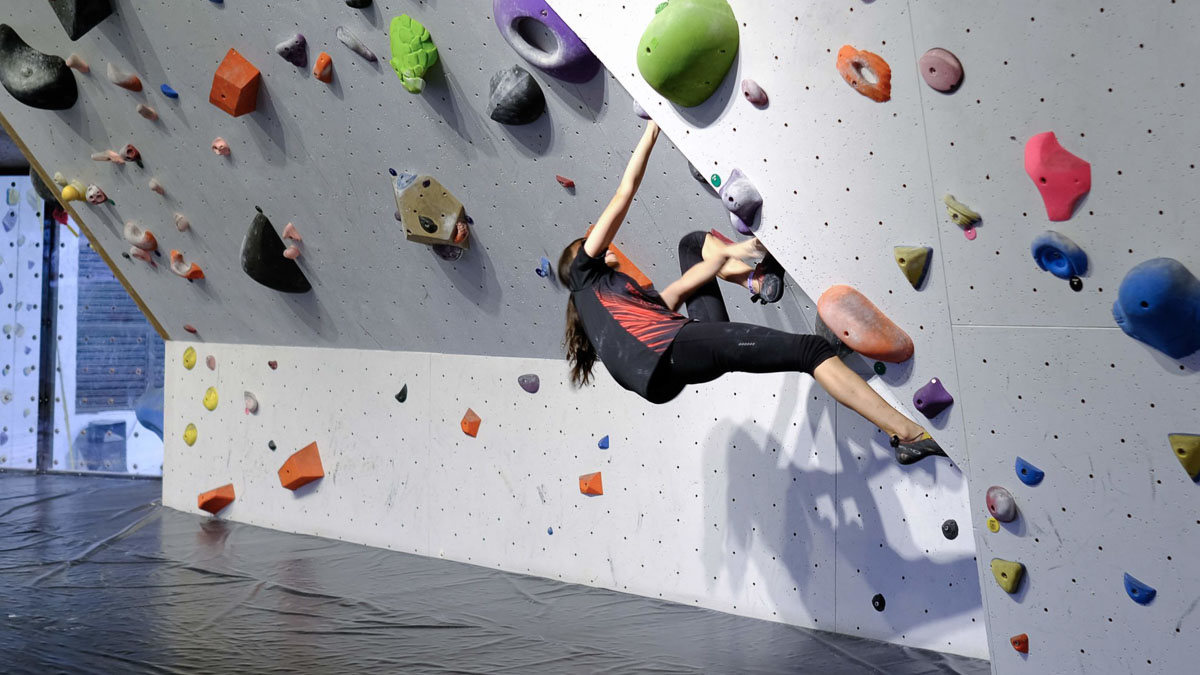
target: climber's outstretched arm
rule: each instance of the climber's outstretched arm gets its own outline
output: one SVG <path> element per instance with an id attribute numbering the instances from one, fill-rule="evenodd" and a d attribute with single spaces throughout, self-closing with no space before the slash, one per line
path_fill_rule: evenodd
<path id="1" fill-rule="evenodd" d="M 583 245 L 588 257 L 597 257 L 610 245 L 624 219 L 643 178 L 649 157 L 659 133 L 659 128 L 653 121 L 649 121 L 644 134 L 627 166 L 618 189 L 605 210 L 595 224 Z"/>

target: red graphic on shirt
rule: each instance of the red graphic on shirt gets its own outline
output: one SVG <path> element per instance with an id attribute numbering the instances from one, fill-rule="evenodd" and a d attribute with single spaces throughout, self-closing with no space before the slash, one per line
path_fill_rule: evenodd
<path id="1" fill-rule="evenodd" d="M 596 288 L 596 293 L 600 302 L 621 327 L 647 347 L 658 353 L 663 353 L 671 343 L 682 324 L 687 319 L 663 306 L 646 299 L 634 285 L 627 282 L 625 286 L 628 296 Z"/>

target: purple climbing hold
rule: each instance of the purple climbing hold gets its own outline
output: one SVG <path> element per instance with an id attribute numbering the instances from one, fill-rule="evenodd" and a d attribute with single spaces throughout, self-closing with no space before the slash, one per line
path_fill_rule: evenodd
<path id="1" fill-rule="evenodd" d="M 963 70 L 961 64 L 955 55 L 947 50 L 940 48 L 934 48 L 927 51 L 919 60 L 919 67 L 923 78 L 930 87 L 940 92 L 952 92 L 960 85 L 963 75 Z"/>
<path id="2" fill-rule="evenodd" d="M 748 101 L 752 104 L 759 107 L 763 107 L 767 106 L 769 102 L 769 98 L 766 92 L 753 80 L 748 78 L 743 80 L 741 84 L 743 94 Z"/>
<path id="3" fill-rule="evenodd" d="M 992 517 L 1001 522 L 1012 522 L 1017 516 L 1017 506 L 1011 493 L 1005 488 L 998 486 L 992 486 L 986 491 L 986 506 Z"/>
<path id="4" fill-rule="evenodd" d="M 569 82 L 580 83 L 589 81 L 599 72 L 600 62 L 583 42 L 551 7 L 545 0 L 493 0 L 493 14 L 501 35 L 522 58 L 552 76 Z"/>
<path id="5" fill-rule="evenodd" d="M 747 235 L 751 234 L 755 219 L 763 202 L 761 195 L 751 182 L 740 170 L 735 168 L 731 172 L 729 177 L 721 186 L 719 192 L 722 202 L 731 213 L 730 220 L 740 233 Z"/>
<path id="6" fill-rule="evenodd" d="M 929 383 L 920 388 L 913 396 L 913 405 L 927 418 L 932 419 L 953 404 L 954 400 L 952 396 L 945 388 L 941 381 L 937 378 L 932 378 Z"/>
<path id="7" fill-rule="evenodd" d="M 283 58 L 295 66 L 302 68 L 306 68 L 308 63 L 308 59 L 306 47 L 306 40 L 303 34 L 297 33 L 284 41 L 277 44 L 275 48 L 276 52 Z"/>
<path id="8" fill-rule="evenodd" d="M 635 100 L 633 103 L 633 110 L 636 116 L 642 119 L 650 120 L 651 118 L 645 109 Z"/>
<path id="9" fill-rule="evenodd" d="M 540 385 L 540 380 L 538 375 L 534 374 L 526 374 L 518 376 L 518 384 L 523 390 L 530 394 L 535 394 L 539 391 Z"/>

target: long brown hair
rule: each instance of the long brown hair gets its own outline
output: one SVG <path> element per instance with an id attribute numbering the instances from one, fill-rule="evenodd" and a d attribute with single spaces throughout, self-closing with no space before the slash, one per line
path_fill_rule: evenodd
<path id="1" fill-rule="evenodd" d="M 591 373 L 597 357 L 594 347 L 588 337 L 574 302 L 573 296 L 569 296 L 566 309 L 566 325 L 563 343 L 570 368 L 571 380 L 576 387 L 588 384 L 591 380 Z M 584 239 L 579 238 L 569 244 L 563 251 L 560 257 L 557 268 L 559 280 L 564 286 L 569 288 L 569 274 L 571 266 Z"/>

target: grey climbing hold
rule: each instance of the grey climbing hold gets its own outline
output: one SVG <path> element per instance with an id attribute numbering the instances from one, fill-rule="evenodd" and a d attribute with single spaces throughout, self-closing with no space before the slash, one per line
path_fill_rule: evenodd
<path id="1" fill-rule="evenodd" d="M 275 451 L 277 447 L 277 446 L 273 440 L 272 440 L 268 442 L 268 446 L 270 450 Z"/>
<path id="2" fill-rule="evenodd" d="M 297 33 L 295 35 L 277 44 L 275 50 L 280 56 L 295 66 L 302 68 L 306 68 L 308 63 L 306 44 L 306 40 L 303 34 Z"/>
<path id="3" fill-rule="evenodd" d="M 720 188 L 719 194 L 725 207 L 731 212 L 730 219 L 732 223 L 739 232 L 747 235 L 752 234 L 752 228 L 757 214 L 763 203 L 761 195 L 750 181 L 739 169 L 735 168 Z"/>
<path id="4" fill-rule="evenodd" d="M 106 18 L 113 13 L 110 0 L 49 0 L 50 5 L 69 37 L 73 41 L 77 40 Z"/>
<path id="5" fill-rule="evenodd" d="M 338 26 L 335 31 L 335 35 L 337 39 L 354 52 L 370 62 L 376 62 L 378 59 L 374 52 L 367 47 L 354 35 L 344 26 Z"/>
<path id="6" fill-rule="evenodd" d="M 405 383 L 400 391 L 395 395 L 395 399 L 400 403 L 404 403 L 406 401 L 408 394 L 408 388 Z"/>
<path id="7" fill-rule="evenodd" d="M 304 293 L 311 290 L 311 285 L 296 262 L 283 256 L 286 247 L 266 216 L 256 207 L 257 212 L 242 243 L 241 252 L 241 265 L 246 274 L 259 283 L 271 289 L 287 293 Z"/>
<path id="8" fill-rule="evenodd" d="M 941 527 L 941 531 L 946 539 L 951 540 L 956 539 L 959 533 L 959 528 L 957 522 L 953 519 L 949 519 L 944 521 Z"/>
<path id="9" fill-rule="evenodd" d="M 634 114 L 638 117 L 642 119 L 650 120 L 651 118 L 645 109 L 635 100 L 633 103 L 633 108 Z"/>
<path id="10" fill-rule="evenodd" d="M 502 124 L 517 125 L 529 124 L 537 120 L 542 114 L 546 105 L 544 95 L 539 85 L 529 72 L 519 66 L 515 65 L 497 73 L 491 78 L 488 114 L 491 119 Z"/>
<path id="11" fill-rule="evenodd" d="M 57 200 L 58 194 L 47 186 L 41 179 L 39 174 L 31 166 L 30 173 L 30 178 L 34 192 L 43 200 L 53 202 Z"/>
<path id="12" fill-rule="evenodd" d="M 689 160 L 688 167 L 691 174 L 697 181 L 703 184 L 707 187 L 711 186 L 710 185 L 708 180 Z"/>
<path id="13" fill-rule="evenodd" d="M 877 594 L 871 598 L 871 602 L 874 609 L 878 612 L 883 612 L 886 606 L 886 600 L 882 594 Z"/>
<path id="14" fill-rule="evenodd" d="M 537 374 L 525 374 L 518 377 L 518 383 L 521 388 L 528 393 L 535 394 L 539 391 L 540 385 L 540 380 Z"/>
<path id="15" fill-rule="evenodd" d="M 345 0 L 345 3 L 348 7 L 358 9 L 364 9 L 372 5 L 372 0 Z"/>
<path id="16" fill-rule="evenodd" d="M 1017 507 L 1013 496 L 1007 489 L 1000 486 L 992 486 L 986 492 L 986 506 L 992 517 L 1001 522 L 1012 522 L 1017 516 Z"/>
<path id="17" fill-rule="evenodd" d="M 61 57 L 42 53 L 32 48 L 7 24 L 0 24 L 0 83 L 18 101 L 30 107 L 48 110 L 63 110 L 71 108 L 78 98 L 78 91 L 74 75 Z"/>

